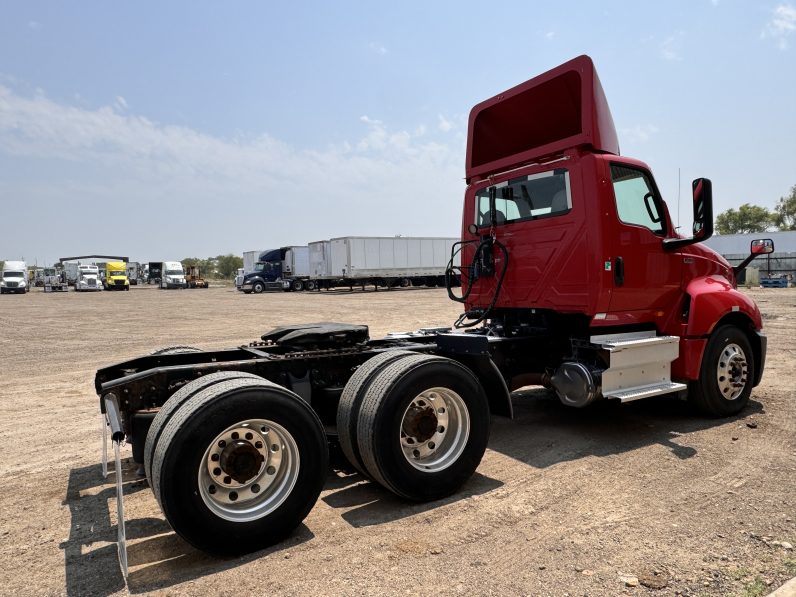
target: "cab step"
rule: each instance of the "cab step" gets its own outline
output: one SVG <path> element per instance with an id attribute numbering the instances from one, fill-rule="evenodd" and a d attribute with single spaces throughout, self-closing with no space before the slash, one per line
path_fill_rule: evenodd
<path id="1" fill-rule="evenodd" d="M 602 393 L 604 397 L 627 402 L 655 396 L 683 391 L 687 385 L 671 381 L 671 362 L 679 356 L 679 336 L 656 336 L 654 331 L 623 334 L 594 336 L 589 340 L 605 352 L 605 359 L 609 366 L 602 373 Z"/>
<path id="2" fill-rule="evenodd" d="M 666 394 L 683 391 L 687 389 L 687 385 L 676 382 L 663 382 L 663 383 L 625 390 L 615 391 L 608 394 L 604 393 L 604 398 L 617 399 L 623 403 Z"/>

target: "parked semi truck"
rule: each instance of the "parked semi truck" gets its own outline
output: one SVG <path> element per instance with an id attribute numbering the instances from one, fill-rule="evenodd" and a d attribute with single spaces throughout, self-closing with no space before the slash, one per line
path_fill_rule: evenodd
<path id="1" fill-rule="evenodd" d="M 367 325 L 309 324 L 277 327 L 253 342 L 225 350 L 156 353 L 102 368 L 96 373 L 95 388 L 114 443 L 119 477 L 119 442 L 131 442 L 134 461 L 141 463 L 165 517 L 179 535 L 198 548 L 214 554 L 244 554 L 281 540 L 300 524 L 315 503 L 326 479 L 330 445 L 338 445 L 353 468 L 398 497 L 418 502 L 451 495 L 473 474 L 487 446 L 491 415 L 512 416 L 511 391 L 530 384 L 549 386 L 565 405 L 581 409 L 601 400 L 628 402 L 652 396 L 685 397 L 707 417 L 726 417 L 742 411 L 763 374 L 766 346 L 760 311 L 750 298 L 736 289 L 737 274 L 756 256 L 774 250 L 769 239 L 754 240 L 747 260 L 735 268 L 701 243 L 712 234 L 712 190 L 708 178 L 693 183 L 693 236 L 684 239 L 675 229 L 648 165 L 620 154 L 609 106 L 591 60 L 584 55 L 476 105 L 469 115 L 461 239 L 456 245 L 461 264 L 450 261 L 448 292 L 464 309 L 452 327 L 423 329 L 370 340 Z"/>
<path id="2" fill-rule="evenodd" d="M 129 262 L 127 265 L 127 272 L 129 284 L 134 285 L 138 285 L 139 281 L 142 277 L 142 268 L 140 262 Z"/>
<path id="3" fill-rule="evenodd" d="M 130 281 L 128 277 L 128 264 L 122 261 L 110 261 L 105 263 L 105 269 L 104 286 L 105 290 L 122 290 L 129 291 L 130 287 Z"/>
<path id="4" fill-rule="evenodd" d="M 26 263 L 23 261 L 5 261 L 3 265 L 2 274 L 0 278 L 0 294 L 13 293 L 25 293 L 30 291 L 31 284 Z"/>
<path id="5" fill-rule="evenodd" d="M 305 282 L 309 276 L 309 250 L 307 246 L 287 246 L 276 249 L 266 250 L 260 254 L 252 272 L 245 273 L 240 289 L 245 293 L 254 293 L 258 294 L 266 290 L 303 290 Z"/>
<path id="6" fill-rule="evenodd" d="M 161 273 L 160 282 L 160 288 L 164 289 L 187 288 L 187 284 L 183 267 L 181 262 L 175 261 L 167 261 L 160 264 Z"/>
<path id="7" fill-rule="evenodd" d="M 460 239 L 440 237 L 342 237 L 309 243 L 310 276 L 303 286 L 308 289 L 326 289 L 338 286 L 372 285 L 376 287 L 405 286 L 444 286 L 446 269 L 451 256 L 453 245 Z M 458 254 L 453 265 L 459 265 Z"/>
<path id="8" fill-rule="evenodd" d="M 103 287 L 98 266 L 93 264 L 77 264 L 77 277 L 75 283 L 75 290 L 79 292 L 86 291 L 101 291 Z"/>

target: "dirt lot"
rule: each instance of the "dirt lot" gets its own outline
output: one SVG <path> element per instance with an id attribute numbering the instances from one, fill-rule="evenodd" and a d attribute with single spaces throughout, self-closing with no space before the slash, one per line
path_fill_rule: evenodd
<path id="1" fill-rule="evenodd" d="M 292 538 L 273 548 L 238 559 L 218 560 L 199 553 L 171 532 L 145 483 L 136 477 L 131 459 L 124 462 L 130 563 L 129 592 L 198 595 L 221 594 L 381 594 L 610 595 L 626 594 L 761 595 L 796 575 L 796 552 L 781 543 L 796 545 L 796 396 L 792 371 L 796 356 L 796 290 L 751 291 L 764 313 L 770 343 L 764 382 L 754 391 L 751 405 L 736 419 L 704 420 L 679 401 L 657 399 L 622 406 L 607 403 L 585 410 L 569 410 L 541 388 L 516 393 L 514 421 L 494 419 L 489 449 L 476 474 L 457 496 L 433 504 L 409 505 L 358 477 L 331 472 L 318 504 Z M 0 497 L 0 586 L 3 594 L 110 595 L 127 591 L 116 560 L 114 485 L 100 478 L 98 402 L 92 386 L 95 369 L 166 345 L 190 344 L 205 348 L 233 346 L 256 338 L 271 325 L 319 320 L 370 323 L 372 335 L 452 322 L 459 311 L 442 290 L 245 296 L 229 288 L 169 292 L 136 287 L 128 293 L 46 295 L 38 289 L 25 296 L 3 296 L 0 302 L 0 409 L 0 447 L 3 481 Z"/>

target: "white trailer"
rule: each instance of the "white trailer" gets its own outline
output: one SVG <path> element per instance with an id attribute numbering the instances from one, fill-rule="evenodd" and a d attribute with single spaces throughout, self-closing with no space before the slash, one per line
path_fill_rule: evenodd
<path id="1" fill-rule="evenodd" d="M 243 252 L 243 273 L 246 274 L 255 271 L 255 265 L 258 261 L 259 257 L 262 252 L 266 251 L 266 249 L 260 249 L 262 250 L 247 251 Z"/>
<path id="2" fill-rule="evenodd" d="M 331 260 L 331 241 L 327 240 L 323 240 L 309 243 L 308 247 L 309 255 L 309 274 L 311 279 L 327 279 L 332 277 Z"/>
<path id="3" fill-rule="evenodd" d="M 311 266 L 310 287 L 325 288 L 337 286 L 373 285 L 377 288 L 381 286 L 444 286 L 445 272 L 451 257 L 452 246 L 460 239 L 449 237 L 341 237 L 310 244 Z M 458 259 L 454 259 L 454 265 L 458 265 Z"/>

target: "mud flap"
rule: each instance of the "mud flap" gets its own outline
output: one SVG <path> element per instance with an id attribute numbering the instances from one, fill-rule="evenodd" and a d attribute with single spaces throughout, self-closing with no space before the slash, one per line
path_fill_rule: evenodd
<path id="1" fill-rule="evenodd" d="M 103 479 L 107 478 L 107 450 L 108 428 L 109 426 L 114 450 L 116 489 L 117 523 L 117 547 L 120 566 L 125 582 L 128 576 L 128 565 L 126 543 L 126 535 L 124 509 L 124 503 L 120 449 L 125 436 L 121 428 L 118 405 L 115 398 L 112 394 L 105 398 L 105 412 L 102 416 L 102 467 Z"/>

